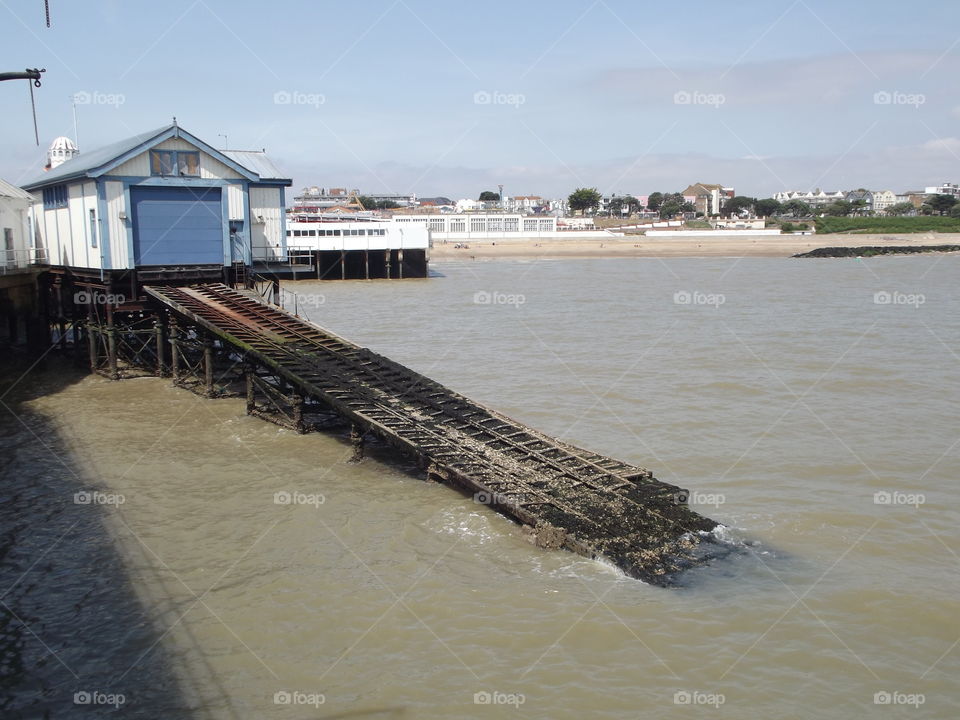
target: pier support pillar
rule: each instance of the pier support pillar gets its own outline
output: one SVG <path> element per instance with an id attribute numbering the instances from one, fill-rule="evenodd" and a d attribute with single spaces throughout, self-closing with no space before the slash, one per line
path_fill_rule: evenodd
<path id="1" fill-rule="evenodd" d="M 254 368 L 252 363 L 245 363 L 244 371 L 246 386 L 246 414 L 251 416 L 254 412 L 256 407 L 255 397 L 254 374 Z"/>
<path id="2" fill-rule="evenodd" d="M 171 358 L 171 372 L 173 384 L 176 384 L 179 380 L 180 351 L 179 350 L 179 330 L 174 319 L 171 323 L 170 332 Z"/>
<path id="3" fill-rule="evenodd" d="M 107 324 L 106 330 L 107 338 L 107 346 L 109 375 L 110 379 L 115 380 L 119 379 L 116 344 L 116 329 L 114 325 L 113 313 L 113 309 L 112 305 L 106 304 Z"/>
<path id="4" fill-rule="evenodd" d="M 369 254 L 369 250 L 365 250 L 364 253 L 365 280 L 370 280 Z"/>
<path id="5" fill-rule="evenodd" d="M 99 353 L 98 348 L 100 340 L 99 323 L 95 326 L 93 305 L 92 300 L 88 303 L 87 316 L 87 338 L 89 362 L 91 372 L 96 372 L 99 365 Z"/>
<path id="6" fill-rule="evenodd" d="M 157 377 L 163 377 L 165 374 L 165 337 L 164 328 L 162 320 L 159 317 L 154 323 L 157 362 L 156 373 Z"/>
<path id="7" fill-rule="evenodd" d="M 340 252 L 340 261 L 341 275 L 341 279 L 346 279 L 346 251 L 342 250 Z"/>
<path id="8" fill-rule="evenodd" d="M 294 428 L 299 434 L 305 434 L 307 431 L 303 416 L 304 397 L 298 394 L 293 394 L 291 398 L 292 416 Z"/>
<path id="9" fill-rule="evenodd" d="M 398 278 L 403 280 L 403 249 L 401 248 L 398 252 L 398 260 L 397 264 L 398 272 Z"/>
<path id="10" fill-rule="evenodd" d="M 206 338 L 203 342 L 203 361 L 205 377 L 205 394 L 208 398 L 214 396 L 214 380 L 213 357 L 213 342 L 210 338 Z"/>
<path id="11" fill-rule="evenodd" d="M 364 447 L 363 430 L 355 423 L 351 425 L 350 439 L 353 450 L 353 455 L 350 461 L 357 462 L 362 460 L 364 456 Z"/>

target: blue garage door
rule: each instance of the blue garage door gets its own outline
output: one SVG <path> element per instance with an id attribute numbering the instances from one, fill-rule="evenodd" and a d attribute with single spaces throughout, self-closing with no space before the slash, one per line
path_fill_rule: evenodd
<path id="1" fill-rule="evenodd" d="M 224 259 L 223 242 L 223 226 L 220 188 L 133 187 L 131 194 L 135 265 L 222 264 Z"/>

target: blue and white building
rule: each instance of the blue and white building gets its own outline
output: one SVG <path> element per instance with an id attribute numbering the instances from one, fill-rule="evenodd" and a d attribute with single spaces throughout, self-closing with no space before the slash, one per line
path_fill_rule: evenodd
<path id="1" fill-rule="evenodd" d="M 88 152 L 69 153 L 70 158 L 52 157 L 47 170 L 22 184 L 33 196 L 33 246 L 51 267 L 100 272 L 204 267 L 209 269 L 285 260 L 287 256 L 284 205 L 284 189 L 292 184 L 261 151 L 236 151 L 218 150 L 174 123 Z"/>

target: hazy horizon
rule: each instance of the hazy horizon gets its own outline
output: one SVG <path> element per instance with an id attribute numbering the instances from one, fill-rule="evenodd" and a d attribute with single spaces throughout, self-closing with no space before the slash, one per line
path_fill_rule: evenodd
<path id="1" fill-rule="evenodd" d="M 750 2 L 723 8 L 700 2 L 654 11 L 616 0 L 520 5 L 492 2 L 477 8 L 397 0 L 348 7 L 290 2 L 264 12 L 260 3 L 181 0 L 144 7 L 107 0 L 80 5 L 52 4 L 52 28 L 45 28 L 42 2 L 16 6 L 0 1 L 5 30 L 4 71 L 44 66 L 43 86 L 35 90 L 41 147 L 35 146 L 26 80 L 0 84 L 6 112 L 0 122 L 6 141 L 0 176 L 16 184 L 37 171 L 54 136 L 74 136 L 73 100 L 76 96 L 80 152 L 168 123 L 174 114 L 183 127 L 219 148 L 264 149 L 294 182 L 292 192 L 309 185 L 469 198 L 503 183 L 505 195 L 567 196 L 577 186 L 594 186 L 606 194 L 679 190 L 694 182 L 717 182 L 758 198 L 783 190 L 871 188 L 901 191 L 958 179 L 960 100 L 950 83 L 960 69 L 957 23 L 960 8 L 874 3 L 867 10 L 818 1 Z"/>

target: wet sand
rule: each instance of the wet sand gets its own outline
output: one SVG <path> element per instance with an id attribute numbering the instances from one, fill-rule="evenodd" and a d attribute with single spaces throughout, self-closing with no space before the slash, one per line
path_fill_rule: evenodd
<path id="1" fill-rule="evenodd" d="M 642 236 L 615 238 L 534 239 L 466 241 L 468 247 L 456 248 L 457 242 L 436 242 L 430 252 L 431 260 L 461 259 L 550 257 L 561 258 L 586 257 L 786 257 L 824 247 L 838 247 L 955 244 L 960 242 L 960 233 L 906 233 L 902 234 L 847 234 L 766 236 L 748 235 L 726 238 L 699 237 L 657 238 L 646 238 Z"/>

